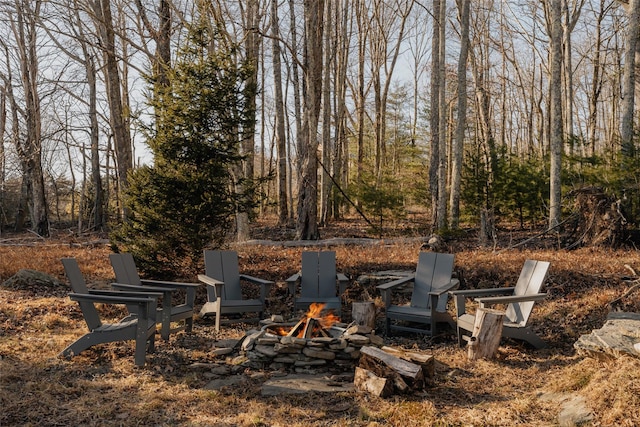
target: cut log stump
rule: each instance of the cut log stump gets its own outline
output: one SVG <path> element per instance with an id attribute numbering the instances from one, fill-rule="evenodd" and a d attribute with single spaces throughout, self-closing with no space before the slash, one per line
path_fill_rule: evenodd
<path id="1" fill-rule="evenodd" d="M 376 307 L 374 301 L 369 301 L 367 302 L 352 302 L 352 318 L 355 324 L 360 325 L 367 326 L 375 330 Z"/>
<path id="2" fill-rule="evenodd" d="M 502 311 L 485 308 L 477 308 L 472 336 L 468 343 L 468 356 L 469 360 L 488 359 L 492 359 L 495 355 L 498 349 L 502 333 L 503 321 L 505 313 Z"/>

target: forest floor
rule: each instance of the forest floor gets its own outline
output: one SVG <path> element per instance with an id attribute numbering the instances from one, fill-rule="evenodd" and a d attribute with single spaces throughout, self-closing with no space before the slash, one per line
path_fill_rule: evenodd
<path id="1" fill-rule="evenodd" d="M 492 248 L 480 247 L 472 230 L 447 240 L 445 250 L 455 254 L 455 271 L 465 288 L 487 288 L 513 285 L 526 258 L 551 261 L 546 288 L 547 300 L 537 303 L 528 324 L 549 344 L 539 351 L 519 342 L 503 340 L 495 360 L 468 361 L 466 349 L 458 347 L 454 331 L 445 331 L 432 338 L 413 334 L 385 337 L 385 344 L 431 353 L 436 359 L 435 384 L 421 393 L 397 395 L 384 399 L 354 391 L 263 396 L 260 388 L 273 373 L 246 370 L 244 385 L 212 391 L 206 388 L 212 376 L 193 365 L 214 363 L 220 358 L 210 351 L 215 340 L 241 337 L 253 324 L 227 324 L 216 334 L 211 319 L 196 318 L 193 333 L 173 333 L 168 343 L 157 337 L 155 353 L 149 354 L 144 368 L 134 367 L 132 344 L 119 342 L 96 346 L 69 360 L 59 357 L 60 350 L 87 331 L 77 304 L 70 301 L 60 257 L 76 257 L 90 286 L 105 287 L 114 278 L 108 260 L 110 248 L 100 236 L 75 236 L 63 229 L 46 241 L 30 235 L 0 234 L 0 285 L 21 269 L 35 269 L 49 274 L 65 284 L 58 287 L 0 288 L 0 426 L 19 425 L 55 426 L 59 425 L 324 426 L 557 426 L 564 401 L 580 398 L 592 416 L 585 426 L 640 426 L 640 359 L 628 356 L 602 361 L 575 352 L 573 345 L 579 337 L 603 326 L 611 303 L 627 292 L 632 271 L 640 272 L 640 252 L 634 248 L 585 248 L 569 251 L 557 249 L 557 242 L 551 237 L 536 238 L 515 247 L 536 233 L 503 229 Z M 348 319 L 353 301 L 373 299 L 378 307 L 377 332 L 382 335 L 382 303 L 374 286 L 358 282 L 360 275 L 386 270 L 413 270 L 425 236 L 418 228 L 403 225 L 385 233 L 385 238 L 368 242 L 362 239 L 372 237 L 361 220 L 340 221 L 320 230 L 323 238 L 352 238 L 354 243 L 335 239 L 323 247 L 336 251 L 338 268 L 351 279 L 343 312 Z M 299 268 L 302 245 L 285 243 L 291 232 L 261 223 L 252 232 L 257 242 L 232 247 L 239 252 L 241 272 L 276 281 L 270 295 L 269 314 L 286 314 L 290 301 L 283 281 Z M 618 302 L 617 309 L 640 313 L 640 295 L 637 291 Z M 102 307 L 101 314 L 115 318 L 123 313 Z M 197 310 L 206 299 L 204 288 L 197 294 Z M 178 279 L 195 282 L 197 272 Z"/>

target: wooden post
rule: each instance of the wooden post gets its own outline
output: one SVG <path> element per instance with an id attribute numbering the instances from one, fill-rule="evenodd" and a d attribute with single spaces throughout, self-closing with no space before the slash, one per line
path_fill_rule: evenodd
<path id="1" fill-rule="evenodd" d="M 376 309 L 374 302 L 370 301 L 371 302 L 352 302 L 352 318 L 355 324 L 359 325 L 368 326 L 372 329 L 375 329 L 375 325 Z"/>
<path id="2" fill-rule="evenodd" d="M 494 357 L 497 351 L 500 342 L 505 312 L 497 310 L 478 307 L 476 314 L 472 336 L 468 344 L 468 356 L 469 360 L 475 360 L 483 358 L 490 359 Z"/>

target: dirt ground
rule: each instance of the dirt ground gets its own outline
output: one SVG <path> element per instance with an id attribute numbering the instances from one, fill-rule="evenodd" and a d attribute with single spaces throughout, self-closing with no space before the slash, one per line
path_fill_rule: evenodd
<path id="1" fill-rule="evenodd" d="M 472 232 L 447 240 L 443 249 L 456 255 L 455 272 L 465 288 L 486 288 L 513 285 L 526 258 L 552 261 L 546 286 L 547 300 L 537 303 L 529 323 L 549 345 L 540 351 L 518 342 L 503 339 L 496 360 L 469 361 L 465 349 L 458 347 L 454 331 L 444 331 L 433 338 L 408 333 L 385 338 L 385 344 L 433 354 L 437 361 L 435 385 L 422 392 L 383 399 L 358 392 L 314 393 L 262 397 L 261 385 L 275 373 L 248 369 L 234 370 L 228 375 L 243 375 L 243 384 L 210 391 L 206 386 L 217 374 L 197 366 L 222 362 L 211 350 L 215 340 L 241 337 L 252 325 L 237 323 L 225 326 L 217 334 L 210 319 L 195 318 L 194 332 L 173 334 L 168 342 L 156 339 L 156 349 L 143 368 L 134 367 L 132 343 L 113 343 L 96 346 L 67 361 L 58 355 L 63 348 L 87 331 L 77 304 L 70 301 L 60 257 L 75 256 L 90 286 L 107 287 L 113 276 L 108 260 L 109 248 L 99 236 L 74 236 L 63 230 L 47 241 L 24 235 L 0 235 L 0 284 L 24 268 L 39 270 L 61 280 L 62 286 L 0 287 L 0 425 L 66 425 L 319 426 L 557 426 L 564 402 L 581 397 L 592 418 L 583 425 L 606 426 L 640 426 L 640 358 L 626 357 L 610 360 L 597 360 L 575 352 L 573 344 L 580 336 L 601 327 L 613 301 L 626 293 L 640 268 L 640 253 L 635 249 L 584 248 L 571 251 L 559 250 L 553 238 L 538 238 L 516 248 L 509 248 L 532 234 L 502 229 L 499 241 L 491 248 L 479 247 Z M 283 280 L 298 270 L 302 250 L 335 249 L 339 270 L 351 278 L 343 311 L 348 322 L 352 302 L 373 298 L 378 308 L 377 332 L 382 335 L 383 313 L 379 295 L 374 285 L 360 282 L 360 276 L 381 270 L 413 270 L 424 241 L 418 228 L 369 243 L 348 244 L 343 241 L 327 246 L 286 245 L 280 241 L 290 238 L 290 232 L 266 226 L 253 231 L 260 243 L 234 246 L 240 255 L 241 272 L 275 281 L 267 314 L 289 314 L 290 301 Z M 362 238 L 371 236 L 359 221 L 348 221 L 321 230 L 324 238 Z M 615 308 L 640 313 L 640 292 L 635 292 L 620 300 Z M 123 312 L 106 306 L 100 308 L 103 316 L 117 318 Z M 206 300 L 204 287 L 197 294 L 198 307 Z M 197 278 L 186 273 L 179 279 L 196 282 Z"/>

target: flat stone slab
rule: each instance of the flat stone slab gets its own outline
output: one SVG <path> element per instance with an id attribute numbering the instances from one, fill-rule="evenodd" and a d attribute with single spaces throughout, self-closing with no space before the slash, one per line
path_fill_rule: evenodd
<path id="1" fill-rule="evenodd" d="M 640 353 L 637 348 L 640 341 L 640 313 L 613 312 L 608 315 L 607 320 L 601 329 L 595 330 L 590 334 L 581 336 L 574 344 L 574 348 L 579 351 L 595 357 L 608 357 L 617 358 L 623 355 L 629 355 L 635 357 L 640 358 Z"/>
<path id="2" fill-rule="evenodd" d="M 587 406 L 585 398 L 575 393 L 543 393 L 539 398 L 540 400 L 556 402 L 560 404 L 560 411 L 557 418 L 558 424 L 561 427 L 574 427 L 584 425 L 592 421 L 594 417 L 592 412 Z"/>
<path id="3" fill-rule="evenodd" d="M 247 382 L 247 377 L 240 375 L 236 375 L 212 380 L 206 385 L 205 385 L 204 389 L 218 391 L 222 389 L 227 387 L 231 388 L 236 387 L 240 387 L 242 383 Z"/>
<path id="4" fill-rule="evenodd" d="M 285 394 L 299 394 L 311 392 L 324 392 L 331 393 L 351 391 L 355 388 L 352 382 L 337 382 L 324 377 L 311 375 L 293 374 L 282 377 L 273 378 L 265 382 L 262 387 L 262 396 L 275 396 Z"/>

